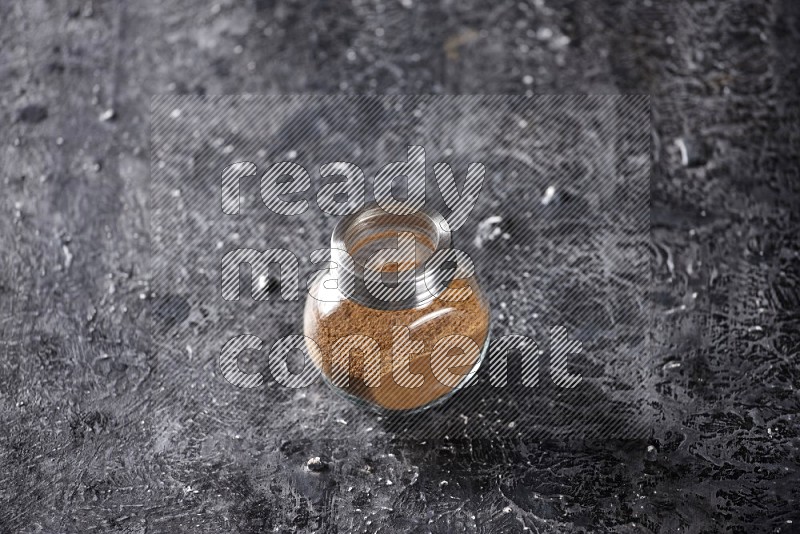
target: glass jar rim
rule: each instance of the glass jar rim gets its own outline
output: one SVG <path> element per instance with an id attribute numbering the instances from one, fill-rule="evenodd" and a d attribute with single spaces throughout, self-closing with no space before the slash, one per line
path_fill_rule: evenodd
<path id="1" fill-rule="evenodd" d="M 451 234 L 446 219 L 438 212 L 427 207 L 408 213 L 392 213 L 373 202 L 358 211 L 343 217 L 334 227 L 331 238 L 331 259 L 340 277 L 351 277 L 353 293 L 347 296 L 368 307 L 391 310 L 412 308 L 424 305 L 436 298 L 437 294 L 431 291 L 426 282 L 425 275 L 425 267 L 428 259 L 441 250 L 449 249 L 451 245 Z M 383 233 L 398 233 L 402 231 L 412 232 L 417 239 L 421 236 L 429 241 L 429 256 L 420 261 L 415 261 L 414 267 L 415 271 L 414 279 L 415 285 L 414 296 L 405 299 L 391 300 L 377 298 L 369 292 L 365 286 L 365 266 L 358 254 L 359 245 Z"/>

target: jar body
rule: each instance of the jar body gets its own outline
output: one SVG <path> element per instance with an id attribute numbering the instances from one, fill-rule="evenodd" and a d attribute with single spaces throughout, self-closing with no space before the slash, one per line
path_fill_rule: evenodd
<path id="1" fill-rule="evenodd" d="M 456 281 L 460 289 L 469 287 L 469 295 L 450 301 L 442 294 L 416 306 L 403 309 L 381 309 L 338 295 L 335 270 L 323 271 L 310 283 L 304 317 L 304 330 L 311 359 L 332 387 L 350 398 L 382 411 L 409 411 L 428 407 L 468 383 L 480 365 L 488 342 L 490 316 L 488 305 L 475 277 Z"/>

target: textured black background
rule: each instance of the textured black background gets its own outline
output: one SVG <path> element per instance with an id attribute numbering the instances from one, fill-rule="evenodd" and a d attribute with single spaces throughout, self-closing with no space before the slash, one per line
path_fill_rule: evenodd
<path id="1" fill-rule="evenodd" d="M 631 531 L 797 531 L 800 290 L 800 211 L 798 51 L 800 9 L 795 1 L 694 2 L 690 5 L 632 1 L 452 2 L 230 2 L 202 5 L 150 0 L 142 3 L 9 1 L 0 6 L 0 92 L 2 100 L 2 215 L 0 219 L 0 532 L 339 531 L 493 532 L 602 530 Z M 653 436 L 645 441 L 572 444 L 465 441 L 407 443 L 380 429 L 357 431 L 334 419 L 308 418 L 311 406 L 295 399 L 264 397 L 263 402 L 285 402 L 285 416 L 278 421 L 254 419 L 245 431 L 209 435 L 207 413 L 192 401 L 191 388 L 172 397 L 185 417 L 174 419 L 153 376 L 160 362 L 148 341 L 148 256 L 149 96 L 154 93 L 331 92 L 415 93 L 640 92 L 653 94 L 652 264 L 654 280 L 654 358 L 660 371 Z M 157 310 L 172 310 L 175 320 L 201 320 L 177 298 Z M 689 146 L 690 166 L 682 166 L 675 142 L 680 137 Z M 306 461 L 320 455 L 326 469 L 309 472 Z"/>

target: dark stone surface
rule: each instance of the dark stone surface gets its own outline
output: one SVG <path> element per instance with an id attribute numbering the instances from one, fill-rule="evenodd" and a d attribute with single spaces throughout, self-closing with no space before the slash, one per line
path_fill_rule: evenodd
<path id="1" fill-rule="evenodd" d="M 505 532 L 536 531 L 792 531 L 798 524 L 800 281 L 799 61 L 800 8 L 792 1 L 662 3 L 658 2 L 352 2 L 338 6 L 322 1 L 194 4 L 190 3 L 16 2 L 0 7 L 3 213 L 0 217 L 0 532 L 325 531 Z M 192 394 L 192 381 L 179 391 L 158 391 L 158 358 L 149 341 L 148 258 L 149 95 L 156 93 L 339 92 L 413 93 L 640 92 L 653 94 L 652 260 L 654 279 L 654 362 L 660 369 L 656 422 L 649 440 L 582 444 L 463 441 L 409 443 L 377 430 L 359 432 L 286 396 L 264 396 L 256 402 L 277 403 L 286 412 L 280 420 L 212 421 Z M 176 293 L 155 307 L 166 321 L 204 320 Z M 683 166 L 677 138 L 703 144 L 703 157 Z M 319 456 L 328 468 L 315 473 L 307 462 Z M 112 109 L 116 120 L 101 120 Z"/>

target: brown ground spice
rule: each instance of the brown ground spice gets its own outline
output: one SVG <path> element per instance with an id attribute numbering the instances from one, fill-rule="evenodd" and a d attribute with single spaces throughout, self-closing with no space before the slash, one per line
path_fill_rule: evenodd
<path id="1" fill-rule="evenodd" d="M 320 306 L 307 305 L 305 320 L 305 335 L 316 342 L 317 347 L 310 345 L 310 355 L 315 364 L 327 377 L 331 378 L 333 346 L 340 338 L 354 334 L 368 336 L 376 341 L 380 348 L 380 386 L 370 387 L 364 382 L 365 361 L 363 352 L 351 350 L 349 384 L 342 388 L 345 392 L 385 409 L 406 410 L 424 406 L 447 394 L 454 389 L 438 382 L 431 369 L 431 354 L 438 340 L 453 334 L 468 336 L 482 349 L 487 337 L 489 322 L 489 309 L 473 279 L 468 282 L 473 293 L 463 301 L 451 302 L 435 299 L 420 308 L 401 310 L 381 310 L 369 308 L 350 300 L 342 301 L 323 316 L 320 312 Z M 422 373 L 424 381 L 422 387 L 410 388 L 399 385 L 392 376 L 392 354 L 393 336 L 392 329 L 396 326 L 410 327 L 411 340 L 424 343 L 424 351 L 410 356 L 410 373 Z M 450 368 L 453 373 L 464 374 L 472 368 L 480 354 L 480 349 L 468 366 Z M 466 282 L 458 281 L 460 288 Z"/>

